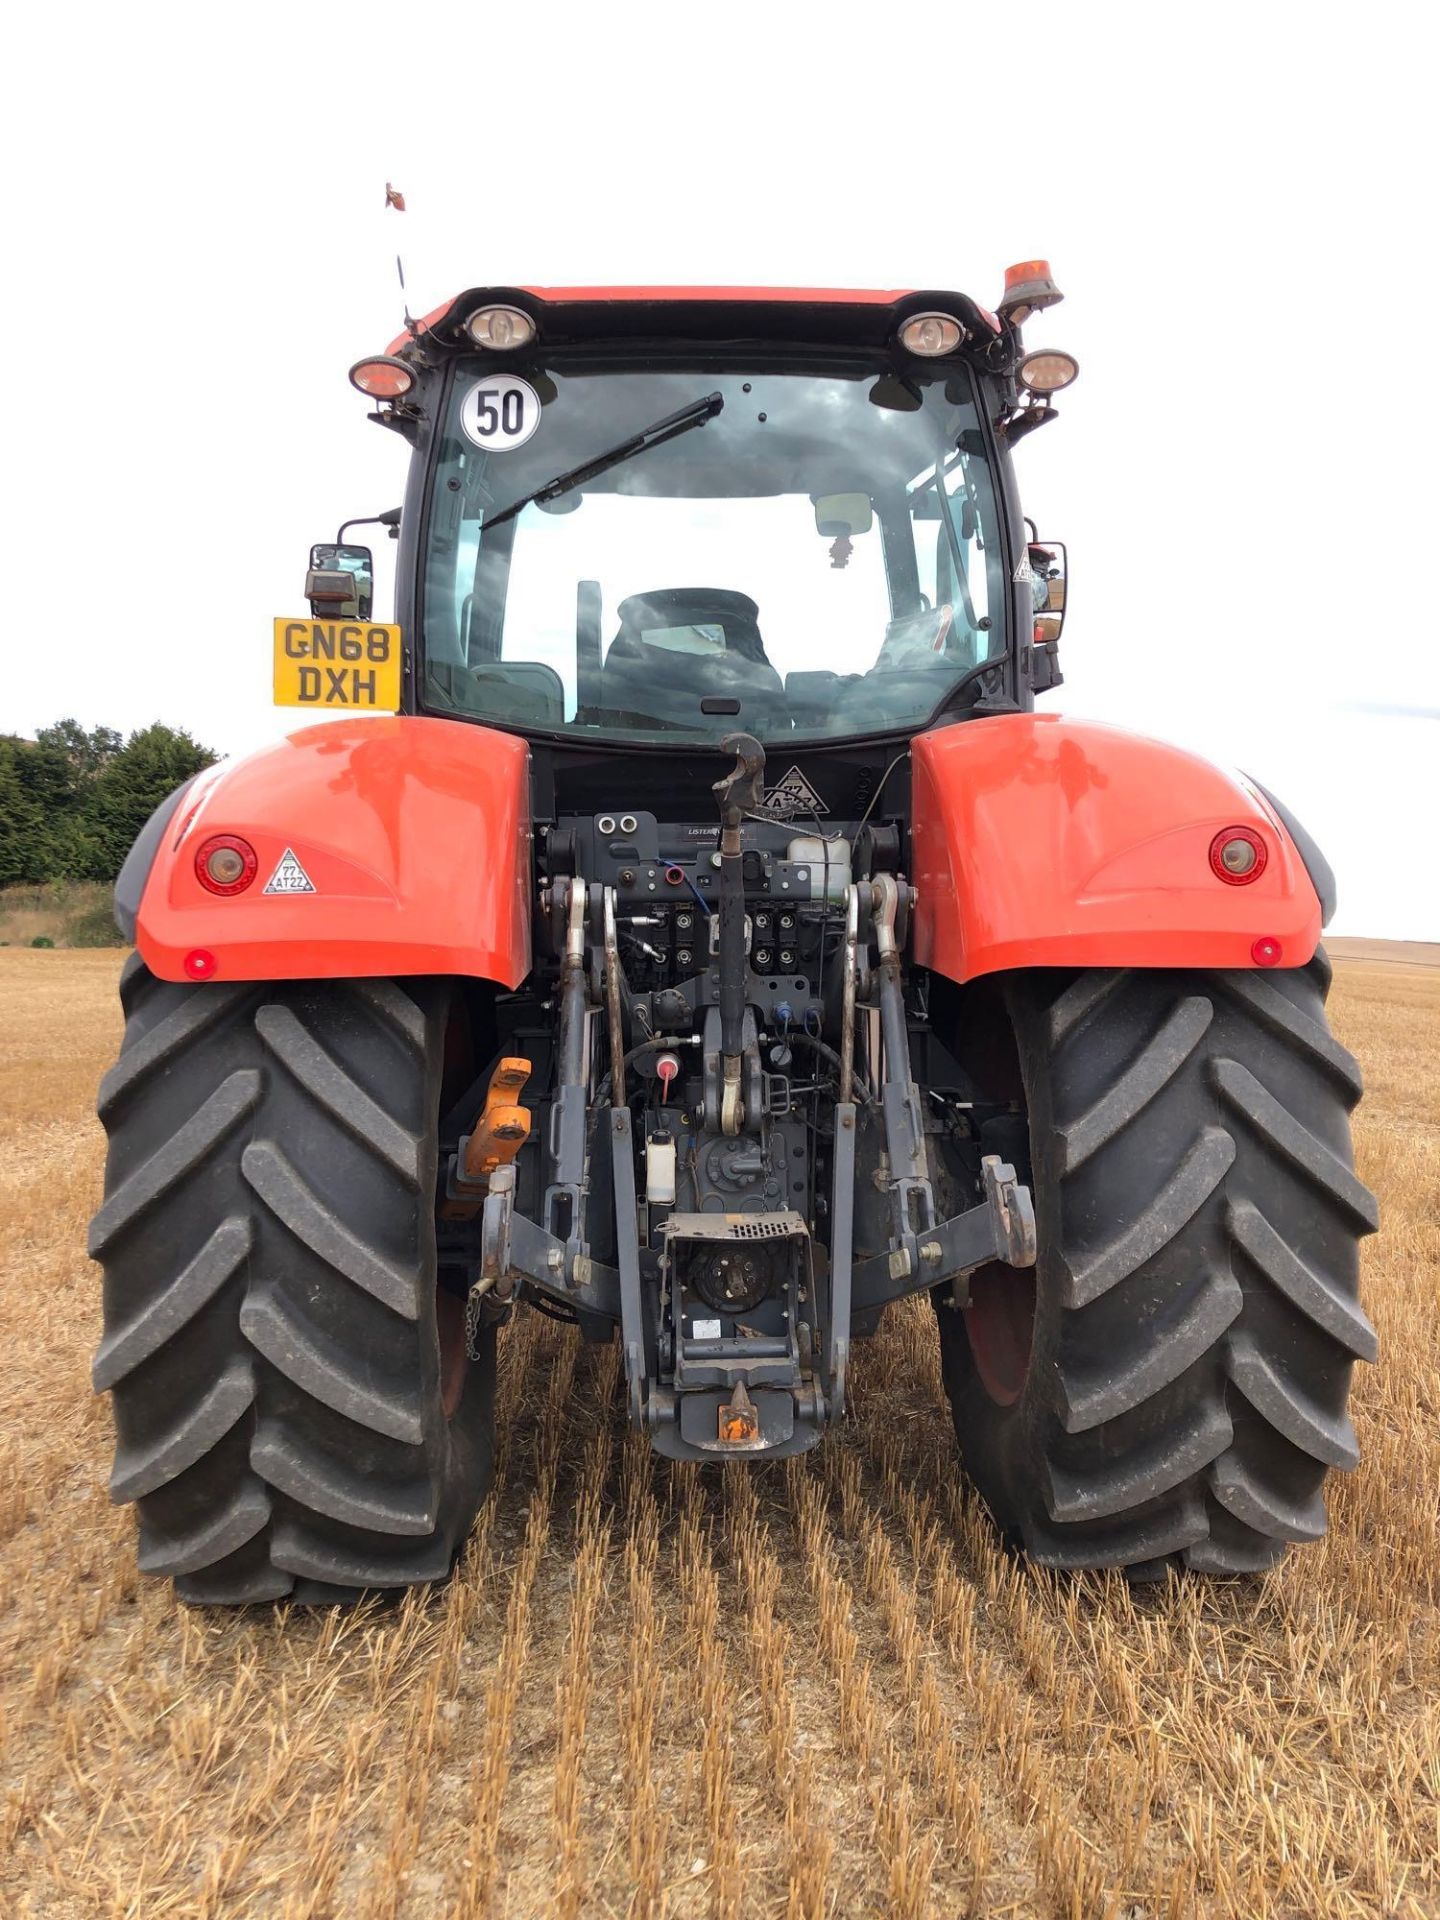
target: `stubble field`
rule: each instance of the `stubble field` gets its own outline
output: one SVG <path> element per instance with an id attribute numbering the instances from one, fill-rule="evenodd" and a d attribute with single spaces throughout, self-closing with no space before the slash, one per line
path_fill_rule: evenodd
<path id="1" fill-rule="evenodd" d="M 571 1331 L 527 1313 L 503 1336 L 499 1482 L 453 1583 L 431 1597 L 349 1613 L 197 1614 L 134 1572 L 131 1513 L 108 1504 L 109 1410 L 88 1388 L 100 1289 L 83 1247 L 102 1172 L 93 1088 L 118 1044 L 117 953 L 0 952 L 0 1913 L 22 1915 L 514 1916 L 937 1916 L 1440 1915 L 1440 971 L 1369 956 L 1339 962 L 1331 1014 L 1368 1076 L 1357 1132 L 1358 1171 L 1381 1195 L 1383 1234 L 1367 1244 L 1365 1300 L 1383 1343 L 1379 1366 L 1358 1369 L 1353 1410 L 1363 1465 L 1331 1480 L 1329 1536 L 1264 1579 L 1129 1592 L 1118 1579 L 1057 1580 L 1007 1561 L 958 1472 L 927 1305 L 911 1304 L 858 1357 L 854 1416 L 808 1459 L 758 1471 L 667 1466 L 624 1431 L 615 1349 L 582 1349 Z"/>

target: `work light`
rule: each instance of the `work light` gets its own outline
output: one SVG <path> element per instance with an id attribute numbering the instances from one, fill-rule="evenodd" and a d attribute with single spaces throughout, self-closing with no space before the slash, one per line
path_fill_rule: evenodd
<path id="1" fill-rule="evenodd" d="M 512 351 L 528 344 L 535 338 L 536 328 L 533 319 L 521 310 L 506 306 L 492 306 L 479 309 L 467 318 L 466 327 L 475 343 L 483 348 L 500 351 Z"/>
<path id="2" fill-rule="evenodd" d="M 1017 373 L 1018 382 L 1029 391 L 1038 395 L 1049 395 L 1068 387 L 1078 375 L 1078 364 L 1074 357 L 1062 351 L 1042 349 L 1027 354 L 1020 363 Z"/>
<path id="3" fill-rule="evenodd" d="M 933 357 L 950 353 L 960 346 L 965 336 L 964 330 L 959 321 L 947 314 L 935 312 L 914 315 L 901 326 L 899 336 L 901 344 L 911 353 L 926 357 Z"/>
<path id="4" fill-rule="evenodd" d="M 365 359 L 357 363 L 350 369 L 349 376 L 352 385 L 371 398 L 387 400 L 399 399 L 409 392 L 415 384 L 414 371 L 402 361 L 392 356 L 378 356 Z"/>

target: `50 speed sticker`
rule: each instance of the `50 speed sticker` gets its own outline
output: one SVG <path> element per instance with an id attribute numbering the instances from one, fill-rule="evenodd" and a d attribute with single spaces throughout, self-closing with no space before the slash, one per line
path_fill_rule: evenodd
<path id="1" fill-rule="evenodd" d="M 512 450 L 521 446 L 534 434 L 540 422 L 541 404 L 538 393 L 525 380 L 509 375 L 495 375 L 482 380 L 465 394 L 461 406 L 461 425 L 466 436 L 476 445 L 489 452 Z"/>

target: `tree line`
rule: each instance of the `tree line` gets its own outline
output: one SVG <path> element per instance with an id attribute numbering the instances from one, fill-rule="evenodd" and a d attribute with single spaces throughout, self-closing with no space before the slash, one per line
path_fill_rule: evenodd
<path id="1" fill-rule="evenodd" d="M 127 739 L 108 726 L 87 730 L 73 719 L 63 719 L 29 739 L 0 734 L 0 886 L 63 881 L 113 881 L 134 839 L 154 808 L 178 785 L 219 757 L 184 731 L 158 723 L 131 733 Z"/>

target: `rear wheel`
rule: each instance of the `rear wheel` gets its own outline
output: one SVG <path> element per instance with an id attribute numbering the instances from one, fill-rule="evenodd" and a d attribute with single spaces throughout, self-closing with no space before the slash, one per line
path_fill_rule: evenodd
<path id="1" fill-rule="evenodd" d="M 477 1363 L 466 1361 L 461 1303 L 438 1286 L 434 1216 L 437 1139 L 448 995 L 439 984 L 387 980 L 186 987 L 157 981 L 134 956 L 121 977 L 127 1023 L 120 1060 L 101 1086 L 100 1113 L 110 1137 L 104 1203 L 91 1228 L 91 1252 L 104 1266 L 104 1337 L 93 1366 L 96 1388 L 112 1392 L 117 1439 L 112 1498 L 138 1503 L 141 1570 L 174 1577 L 182 1598 L 221 1605 L 293 1598 L 318 1603 L 444 1578 L 488 1487 L 493 1459 L 494 1329 Z"/>
<path id="2" fill-rule="evenodd" d="M 1374 1199 L 1353 1174 L 1348 1116 L 1361 1091 L 1355 1061 L 1331 1036 L 1323 1014 L 1330 968 L 1322 952 L 1303 971 L 1191 975 L 1146 971 L 1014 976 L 1006 985 L 1017 1085 L 1026 1105 L 1040 1252 L 1032 1273 L 994 1266 L 974 1276 L 970 1309 L 957 1312 L 937 1293 L 944 1374 L 965 1465 L 1002 1526 L 1036 1561 L 1064 1567 L 1116 1566 L 1153 1576 L 1171 1562 L 1217 1574 L 1268 1568 L 1291 1542 L 1314 1540 L 1326 1530 L 1321 1486 L 1328 1468 L 1355 1465 L 1355 1438 L 1345 1411 L 1353 1359 L 1375 1357 L 1375 1336 L 1357 1300 L 1358 1240 L 1377 1226 Z"/>

